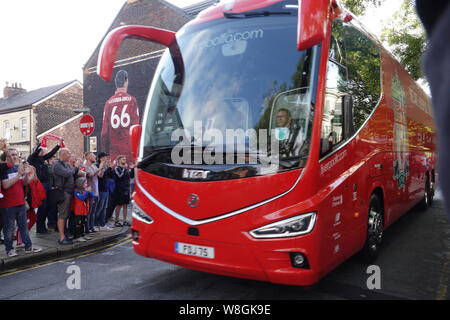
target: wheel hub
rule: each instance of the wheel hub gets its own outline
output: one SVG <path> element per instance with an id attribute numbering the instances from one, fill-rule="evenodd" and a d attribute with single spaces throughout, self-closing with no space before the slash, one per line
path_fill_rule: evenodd
<path id="1" fill-rule="evenodd" d="M 373 246 L 377 244 L 380 244 L 382 239 L 383 233 L 383 221 L 381 213 L 378 212 L 373 209 L 371 209 L 369 213 L 368 230 L 369 234 L 369 238 L 371 241 Z"/>

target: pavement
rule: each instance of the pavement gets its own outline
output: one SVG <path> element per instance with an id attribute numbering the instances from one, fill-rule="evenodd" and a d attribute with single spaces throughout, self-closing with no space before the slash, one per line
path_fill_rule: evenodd
<path id="1" fill-rule="evenodd" d="M 36 264 L 40 264 L 68 257 L 82 254 L 86 252 L 101 248 L 108 244 L 126 236 L 130 234 L 130 226 L 118 227 L 114 227 L 113 231 L 101 231 L 87 234 L 92 239 L 86 242 L 75 242 L 70 245 L 60 245 L 57 240 L 59 239 L 59 233 L 54 231 L 48 234 L 37 234 L 34 225 L 33 228 L 29 231 L 33 246 L 40 247 L 42 251 L 35 253 L 26 253 L 24 248 L 16 248 L 17 256 L 13 257 L 7 257 L 4 244 L 0 244 L 0 274 L 14 269 L 25 268 Z M 131 211 L 129 207 L 127 220 L 131 225 Z M 15 247 L 16 241 L 13 242 Z"/>

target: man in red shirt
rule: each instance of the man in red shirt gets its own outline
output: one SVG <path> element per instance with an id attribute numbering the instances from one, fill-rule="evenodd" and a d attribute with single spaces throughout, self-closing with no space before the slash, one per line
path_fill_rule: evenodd
<path id="1" fill-rule="evenodd" d="M 4 139 L 0 139 L 0 149 L 3 153 L 1 154 L 0 159 L 3 162 L 0 162 L 0 177 L 10 168 L 14 167 L 14 161 L 10 155 L 8 148 L 8 144 L 6 139 L 2 138 Z M 0 243 L 4 244 L 4 240 L 1 236 L 2 231 L 4 226 L 3 218 L 3 214 L 0 208 Z M 1 182 L 0 184 L 0 199 L 4 197 L 4 196 L 1 190 Z"/>
<path id="2" fill-rule="evenodd" d="M 15 257 L 17 254 L 13 246 L 12 234 L 14 226 L 14 222 L 16 221 L 24 244 L 25 244 L 25 252 L 37 252 L 41 251 L 41 248 L 33 247 L 29 234 L 27 224 L 24 189 L 24 186 L 28 185 L 31 179 L 30 180 L 31 167 L 26 163 L 21 165 L 17 150 L 11 148 L 10 154 L 14 161 L 15 165 L 0 176 L 4 197 L 0 201 L 0 209 L 3 215 L 4 221 L 4 226 L 5 246 L 8 257 Z"/>
<path id="3" fill-rule="evenodd" d="M 109 153 L 112 159 L 116 159 L 117 155 L 125 155 L 129 159 L 133 159 L 130 144 L 130 137 L 129 132 L 132 125 L 139 124 L 139 114 L 137 102 L 135 98 L 127 93 L 128 85 L 128 74 L 124 69 L 117 72 L 115 79 L 115 84 L 117 89 L 115 93 L 105 104 L 103 118 L 101 134 L 101 150 Z"/>

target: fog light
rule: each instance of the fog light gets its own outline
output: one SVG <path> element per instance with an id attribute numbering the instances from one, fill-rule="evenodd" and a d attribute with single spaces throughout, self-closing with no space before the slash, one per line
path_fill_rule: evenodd
<path id="1" fill-rule="evenodd" d="M 298 254 L 294 256 L 294 264 L 298 266 L 302 266 L 304 264 L 305 260 L 303 256 L 304 255 Z"/>
<path id="2" fill-rule="evenodd" d="M 132 239 L 137 242 L 138 240 L 139 242 L 139 232 L 136 230 L 132 230 Z"/>
<path id="3" fill-rule="evenodd" d="M 301 253 L 295 252 L 291 252 L 290 254 L 291 262 L 293 267 L 298 268 L 309 269 L 309 265 L 305 255 L 304 255 Z"/>

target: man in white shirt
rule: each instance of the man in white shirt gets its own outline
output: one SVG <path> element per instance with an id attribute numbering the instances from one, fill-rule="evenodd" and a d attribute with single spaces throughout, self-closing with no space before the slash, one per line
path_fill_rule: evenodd
<path id="1" fill-rule="evenodd" d="M 91 152 L 87 152 L 85 155 L 86 164 L 85 165 L 85 169 L 88 186 L 91 187 L 91 191 L 93 192 L 94 196 L 91 200 L 89 210 L 86 227 L 86 233 L 93 232 L 99 232 L 98 228 L 95 226 L 96 218 L 96 208 L 98 201 L 99 197 L 98 186 L 98 177 L 99 169 L 96 165 L 96 156 Z"/>

